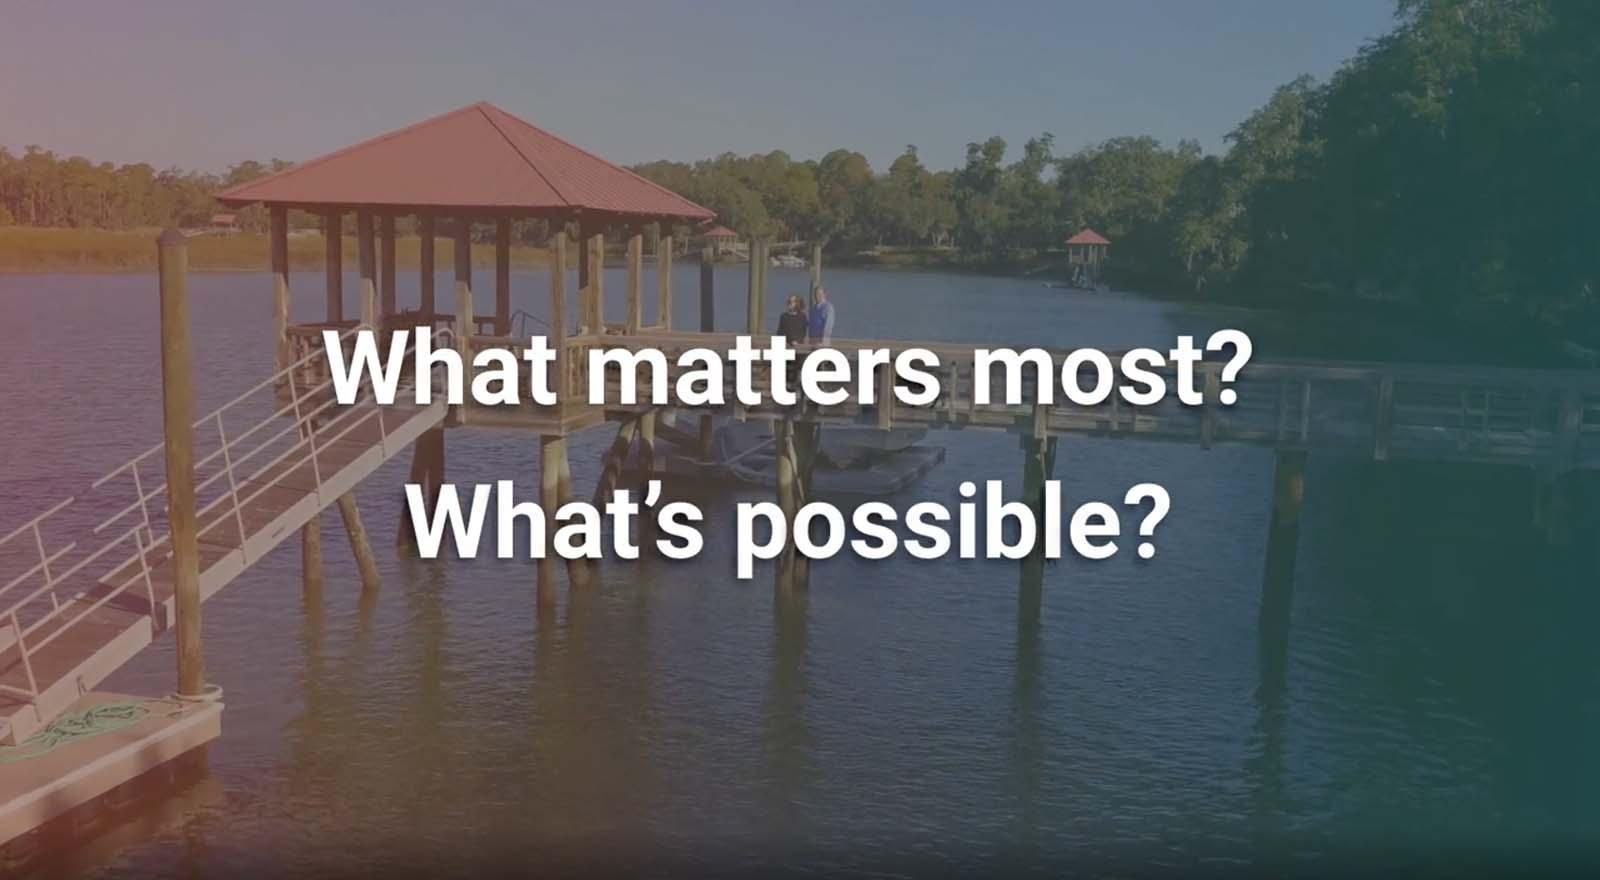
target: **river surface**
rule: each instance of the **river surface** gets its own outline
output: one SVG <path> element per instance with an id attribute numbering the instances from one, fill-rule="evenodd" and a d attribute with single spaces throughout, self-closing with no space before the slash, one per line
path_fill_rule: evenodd
<path id="1" fill-rule="evenodd" d="M 238 876 L 254 868 L 394 871 L 515 859 L 539 867 L 877 873 L 915 868 L 1163 867 L 1177 870 L 1383 862 L 1413 868 L 1592 861 L 1600 851 L 1600 621 L 1592 517 L 1568 549 L 1547 549 L 1529 526 L 1532 480 L 1524 470 L 1390 465 L 1312 457 L 1289 624 L 1257 625 L 1274 459 L 1269 451 L 1064 438 L 1056 462 L 1069 502 L 1118 499 L 1135 482 L 1161 482 L 1173 497 L 1153 558 L 1050 564 L 1035 608 L 1024 597 L 1013 562 L 836 559 L 815 564 L 809 588 L 786 598 L 764 571 L 751 583 L 733 579 L 732 492 L 704 491 L 708 546 L 695 561 L 605 564 L 594 587 L 542 616 L 535 602 L 533 562 L 406 560 L 391 550 L 409 456 L 389 462 L 357 492 L 384 574 L 380 592 L 365 602 L 336 514 L 325 517 L 326 588 L 319 604 L 301 599 L 298 542 L 290 540 L 204 607 L 208 679 L 226 688 L 225 730 L 201 775 L 151 796 L 142 830 L 83 847 L 71 868 L 117 877 Z M 30 517 L 160 438 L 158 318 L 154 276 L 0 276 L 0 396 L 9 415 L 0 474 L 0 532 Z M 1022 344 L 1168 347 L 1176 333 L 1215 330 L 1227 315 L 1125 295 L 1066 292 L 1023 280 L 829 270 L 840 335 Z M 271 362 L 271 287 L 265 273 L 191 276 L 201 413 L 260 381 Z M 931 433 L 947 461 L 893 503 L 956 502 L 961 479 L 1021 479 L 1017 438 L 1000 433 Z M 537 498 L 538 440 L 513 433 L 449 431 L 448 476 L 459 483 L 512 478 Z M 174 686 L 173 640 L 166 635 L 102 687 L 158 696 Z M 594 429 L 571 444 L 578 497 L 588 496 L 610 434 Z M 717 272 L 718 329 L 743 326 L 744 269 Z M 675 323 L 698 326 L 697 267 L 678 269 Z M 321 273 L 294 275 L 296 320 L 321 317 Z M 514 307 L 546 315 L 544 274 L 515 275 Z M 769 317 L 806 284 L 803 272 L 771 271 Z M 620 319 L 623 276 L 608 272 L 608 315 Z M 479 271 L 479 312 L 489 308 L 491 273 Z M 415 304 L 415 277 L 401 278 L 401 304 Z"/>

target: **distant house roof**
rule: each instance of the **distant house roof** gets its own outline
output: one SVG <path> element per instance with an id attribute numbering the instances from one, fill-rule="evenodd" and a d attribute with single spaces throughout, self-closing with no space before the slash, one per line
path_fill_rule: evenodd
<path id="1" fill-rule="evenodd" d="M 738 234 L 734 231 L 722 225 L 714 225 L 703 230 L 700 234 L 705 238 L 718 239 L 725 238 L 734 239 L 738 238 Z"/>
<path id="2" fill-rule="evenodd" d="M 1086 228 L 1066 240 L 1066 245 L 1102 245 L 1109 246 L 1111 242 L 1090 228 Z"/>
<path id="3" fill-rule="evenodd" d="M 229 208 L 261 203 L 311 208 L 386 207 L 408 209 L 499 209 L 563 215 L 590 213 L 635 218 L 679 218 L 699 221 L 713 218 L 710 211 L 642 177 L 568 143 L 488 103 L 480 102 L 299 164 L 285 170 L 223 191 L 217 198 Z"/>

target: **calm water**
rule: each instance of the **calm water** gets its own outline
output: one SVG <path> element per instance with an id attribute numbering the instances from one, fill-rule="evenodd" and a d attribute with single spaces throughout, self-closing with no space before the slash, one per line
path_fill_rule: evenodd
<path id="1" fill-rule="evenodd" d="M 1019 599 L 1016 566 L 1007 563 L 830 560 L 816 565 L 808 592 L 780 599 L 769 580 L 733 581 L 731 537 L 713 529 L 697 561 L 605 565 L 596 587 L 543 618 L 535 607 L 533 562 L 402 560 L 390 550 L 407 460 L 392 461 L 358 492 L 385 576 L 380 595 L 365 603 L 335 514 L 324 522 L 328 581 L 320 607 L 301 601 L 297 542 L 290 541 L 206 606 L 208 678 L 226 688 L 225 736 L 211 748 L 207 775 L 152 800 L 146 829 L 89 848 L 93 871 L 113 876 L 235 876 L 246 868 L 405 869 L 462 858 L 519 858 L 535 865 L 826 870 L 1147 865 L 1213 868 L 1367 860 L 1431 867 L 1488 859 L 1561 860 L 1600 854 L 1600 663 L 1592 518 L 1569 550 L 1547 551 L 1528 527 L 1531 481 L 1525 472 L 1312 461 L 1290 626 L 1265 633 L 1287 656 L 1264 650 L 1257 620 L 1272 468 L 1270 452 L 1065 439 L 1056 465 L 1071 500 L 1116 499 L 1135 481 L 1163 482 L 1174 499 L 1153 560 L 1068 561 L 1048 568 L 1038 609 Z M 152 276 L 0 277 L 0 385 L 12 427 L 0 465 L 0 529 L 25 519 L 160 437 L 157 314 Z M 1003 279 L 829 271 L 842 335 L 1120 347 L 1213 330 L 1223 318 L 1123 295 L 1081 295 Z M 203 412 L 254 383 L 270 361 L 270 288 L 264 275 L 196 274 L 192 280 Z M 1015 437 L 973 432 L 929 435 L 949 450 L 945 464 L 895 502 L 954 501 L 961 478 L 1021 477 Z M 459 430 L 448 434 L 450 479 L 463 482 L 511 477 L 536 498 L 536 438 Z M 105 686 L 154 696 L 173 686 L 172 641 L 165 637 Z M 719 272 L 719 328 L 743 325 L 743 269 Z M 571 454 L 580 497 L 594 485 L 605 432 L 577 438 Z M 516 306 L 544 315 L 544 275 L 517 276 Z M 320 315 L 320 277 L 296 276 L 296 318 Z M 695 269 L 677 277 L 677 323 L 696 326 Z M 770 317 L 804 274 L 772 270 Z M 710 521 L 730 523 L 734 494 L 701 495 Z"/>

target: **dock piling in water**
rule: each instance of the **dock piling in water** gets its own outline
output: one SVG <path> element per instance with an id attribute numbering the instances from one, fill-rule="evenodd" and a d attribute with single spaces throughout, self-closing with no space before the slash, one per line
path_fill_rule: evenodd
<path id="1" fill-rule="evenodd" d="M 187 281 L 187 246 L 183 234 L 176 229 L 167 229 L 158 239 L 163 417 L 167 495 L 177 636 L 178 694 L 182 697 L 200 697 L 206 688 L 201 637 L 201 599 L 199 591 L 199 558 L 194 460 L 194 391 Z"/>

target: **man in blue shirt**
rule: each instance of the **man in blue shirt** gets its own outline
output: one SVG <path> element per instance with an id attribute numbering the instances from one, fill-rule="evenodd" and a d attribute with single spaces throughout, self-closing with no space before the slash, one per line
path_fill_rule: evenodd
<path id="1" fill-rule="evenodd" d="M 809 312 L 808 333 L 807 341 L 813 344 L 830 344 L 834 326 L 835 314 L 834 307 L 829 301 L 825 290 L 819 285 L 813 293 L 813 303 Z"/>

